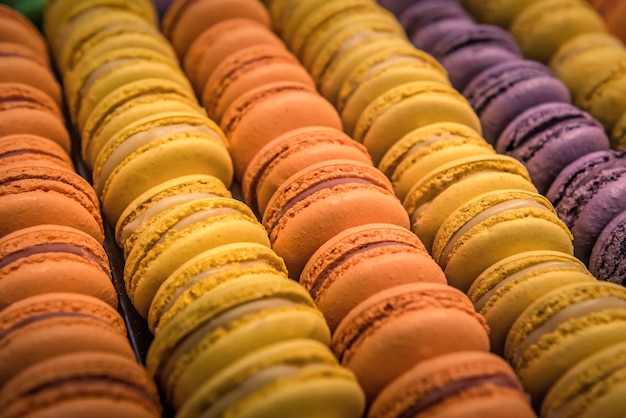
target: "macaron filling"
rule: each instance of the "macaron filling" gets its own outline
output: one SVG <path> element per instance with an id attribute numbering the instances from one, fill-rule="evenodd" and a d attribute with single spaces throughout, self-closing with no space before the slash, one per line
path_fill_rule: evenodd
<path id="1" fill-rule="evenodd" d="M 515 348 L 512 355 L 511 363 L 516 364 L 521 356 L 532 346 L 538 343 L 543 336 L 555 332 L 565 322 L 591 314 L 597 313 L 604 310 L 619 309 L 621 310 L 626 309 L 626 300 L 620 298 L 615 296 L 606 296 L 585 300 L 563 308 L 554 313 L 548 320 L 536 328 L 525 337 Z"/>
<path id="2" fill-rule="evenodd" d="M 7 328 L 3 329 L 0 329 L 0 339 L 4 338 L 13 332 L 15 332 L 31 324 L 51 319 L 84 318 L 100 322 L 116 332 L 120 332 L 111 323 L 98 316 L 92 315 L 84 312 L 70 311 L 55 311 L 50 312 L 30 313 L 24 318 L 17 321 Z"/>
<path id="3" fill-rule="evenodd" d="M 484 210 L 469 220 L 458 229 L 454 233 L 450 238 L 444 247 L 438 260 L 441 267 L 445 270 L 451 254 L 457 241 L 470 230 L 488 219 L 510 210 L 533 208 L 549 211 L 551 209 L 532 199 L 512 199 L 495 205 Z"/>
<path id="4" fill-rule="evenodd" d="M 250 317 L 265 311 L 274 310 L 297 305 L 292 301 L 277 297 L 270 297 L 265 299 L 253 301 L 232 307 L 224 311 L 200 324 L 189 334 L 175 344 L 164 357 L 166 360 L 162 367 L 161 377 L 160 379 L 162 387 L 168 387 L 167 382 L 168 378 L 174 371 L 178 362 L 185 354 L 191 350 L 205 338 L 209 334 L 221 328 L 225 328 L 235 321 L 240 322 L 245 316 Z"/>
<path id="5" fill-rule="evenodd" d="M 60 242 L 56 243 L 47 243 L 38 245 L 30 246 L 14 252 L 5 256 L 0 259 L 0 270 L 8 265 L 21 259 L 40 254 L 58 253 L 73 254 L 97 264 L 99 268 L 107 274 L 109 274 L 108 268 L 102 265 L 101 260 L 85 248 L 67 243 Z"/>
<path id="6" fill-rule="evenodd" d="M 193 226 L 198 223 L 211 219 L 211 218 L 223 215 L 246 215 L 234 208 L 227 207 L 215 208 L 207 209 L 195 212 L 187 216 L 170 227 L 167 232 L 161 235 L 157 241 L 157 244 L 161 244 L 171 235 Z"/>

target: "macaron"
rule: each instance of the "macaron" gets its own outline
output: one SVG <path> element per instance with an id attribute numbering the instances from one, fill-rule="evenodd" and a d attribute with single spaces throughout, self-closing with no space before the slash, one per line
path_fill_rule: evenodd
<path id="1" fill-rule="evenodd" d="M 599 14 L 584 0 L 545 0 L 534 2 L 521 10 L 511 23 L 509 29 L 518 42 L 525 57 L 545 63 L 549 61 L 561 45 L 571 39 L 581 34 L 607 31 L 606 24 Z"/>
<path id="2" fill-rule="evenodd" d="M 601 349 L 624 341 L 621 337 L 626 324 L 626 290 L 623 286 L 601 281 L 586 281 L 560 287 L 539 298 L 520 315 L 511 328 L 505 344 L 505 357 L 513 367 L 531 397 L 534 406 L 539 407 L 551 387 L 572 368 Z"/>
<path id="3" fill-rule="evenodd" d="M 537 62 L 528 60 L 513 60 L 504 62 L 487 69 L 474 78 L 462 92 L 474 109 L 481 122 L 485 139 L 490 143 L 494 145 L 501 133 L 512 120 L 522 112 L 531 107 L 548 102 L 571 102 L 570 94 L 566 86 L 552 74 L 549 68 Z"/>
<path id="4" fill-rule="evenodd" d="M 618 119 L 610 133 L 611 147 L 616 150 L 626 149 L 626 111 Z"/>
<path id="5" fill-rule="evenodd" d="M 608 31 L 620 38 L 622 41 L 626 40 L 626 34 L 622 25 L 624 14 L 626 11 L 623 4 L 619 1 L 605 1 L 598 2 L 591 2 L 604 19 L 607 25 Z"/>
<path id="6" fill-rule="evenodd" d="M 419 363 L 407 371 L 388 385 L 375 400 L 368 412 L 367 418 L 393 418 L 405 416 L 409 414 L 427 414 L 434 418 L 452 417 L 477 418 L 488 416 L 496 416 L 506 409 L 508 416 L 518 418 L 531 418 L 536 416 L 521 383 L 509 365 L 501 358 L 493 354 L 481 351 L 458 351 L 429 359 Z"/>
<path id="7" fill-rule="evenodd" d="M 474 29 L 477 26 L 475 22 L 465 17 L 453 18 L 445 19 L 428 23 L 424 26 L 418 29 L 413 29 L 413 32 L 410 38 L 411 42 L 416 48 L 430 52 L 436 43 L 440 41 L 443 37 L 450 36 L 453 34 L 463 34 L 465 31 Z"/>
<path id="8" fill-rule="evenodd" d="M 558 78 L 568 87 L 573 97 L 577 96 L 583 84 L 596 73 L 622 59 L 626 56 L 626 49 L 620 39 L 608 33 L 602 32 L 594 32 L 579 35 L 562 44 L 552 57 L 548 64 Z"/>
<path id="9" fill-rule="evenodd" d="M 621 342 L 598 350 L 575 365 L 560 377 L 547 394 L 541 406 L 541 415 L 547 418 L 553 418 L 559 416 L 566 416 L 571 411 L 576 411 L 584 416 L 609 416 L 613 414 L 620 414 L 624 412 L 623 399 L 625 348 L 625 344 Z"/>
<path id="10" fill-rule="evenodd" d="M 378 170 L 368 164 L 349 160 L 328 160 L 305 168 L 292 175 L 280 186 L 269 201 L 263 216 L 262 221 L 268 232 L 272 247 L 285 261 L 291 278 L 298 279 L 305 264 L 318 248 L 335 235 L 348 228 L 368 223 L 389 223 L 409 228 L 408 217 L 402 205 L 395 195 L 387 178 Z"/>
<path id="11" fill-rule="evenodd" d="M 391 181 L 395 192 L 399 199 L 403 201 L 414 184 L 422 179 L 430 172 L 449 162 L 465 157 L 476 155 L 488 155 L 495 154 L 495 150 L 475 131 L 467 126 L 452 122 L 441 122 L 426 125 L 409 132 L 392 145 L 381 160 L 378 167 Z"/>
<path id="12" fill-rule="evenodd" d="M 506 29 L 517 15 L 523 10 L 531 4 L 541 2 L 541 0 L 462 0 L 463 6 L 478 20 L 485 23 L 497 25 Z"/>
<path id="13" fill-rule="evenodd" d="M 589 266 L 590 270 L 598 279 L 612 282 L 620 284 L 624 284 L 626 280 L 624 269 L 623 247 L 625 242 L 624 237 L 624 225 L 626 217 L 626 211 L 624 211 L 606 225 L 596 240 L 591 252 Z"/>
<path id="14" fill-rule="evenodd" d="M 108 257 L 101 244 L 88 234 L 74 228 L 56 225 L 39 225 L 20 229 L 0 238 L 0 310 L 12 303 L 33 295 L 49 292 L 69 292 L 85 294 L 99 299 L 116 308 L 118 304 L 116 291 L 112 283 Z"/>
<path id="15" fill-rule="evenodd" d="M 445 275 L 426 250 L 420 240 L 407 229 L 396 225 L 383 223 L 370 223 L 346 229 L 325 242 L 311 257 L 305 266 L 298 280 L 309 292 L 319 308 L 323 312 L 332 333 L 346 315 L 358 304 L 378 292 L 394 286 L 417 282 L 446 283 Z"/>
<path id="16" fill-rule="evenodd" d="M 591 281 L 595 279 L 580 260 L 566 253 L 548 250 L 537 250 L 521 252 L 505 258 L 487 268 L 473 283 L 467 293 L 479 313 L 484 316 L 490 327 L 490 338 L 492 352 L 502 355 L 504 351 L 504 346 L 509 329 L 526 308 L 542 295 L 567 284 L 585 281 Z"/>
<path id="17" fill-rule="evenodd" d="M 290 130 L 281 135 L 264 146 L 253 158 L 244 174 L 241 186 L 244 200 L 250 207 L 262 216 L 269 201 L 281 184 L 298 171 L 319 162 L 335 159 L 342 159 L 358 161 L 368 164 L 372 164 L 371 158 L 363 146 L 338 129 L 321 126 L 312 126 Z"/>
<path id="18" fill-rule="evenodd" d="M 399 21 L 405 30 L 410 39 L 418 32 L 428 26 L 444 20 L 462 20 L 473 21 L 472 17 L 462 5 L 457 0 L 449 1 L 422 0 L 415 1 L 396 15 Z"/>
<path id="19" fill-rule="evenodd" d="M 244 18 L 232 18 L 217 23 L 206 29 L 192 41 L 182 63 L 183 67 L 197 94 L 201 96 L 206 82 L 218 64 L 230 54 L 241 49 L 257 45 L 263 45 L 284 46 L 284 42 L 263 24 L 255 20 Z"/>
<path id="20" fill-rule="evenodd" d="M 464 97 L 450 86 L 438 82 L 426 81 L 416 81 L 398 86 L 387 91 L 372 101 L 363 111 L 359 117 L 353 135 L 354 139 L 364 144 L 368 150 L 375 164 L 378 164 L 389 148 L 407 133 L 417 128 L 430 124 L 440 122 L 455 122 L 466 125 L 481 134 L 481 124 L 478 117 Z"/>
<path id="21" fill-rule="evenodd" d="M 239 241 L 260 243 L 269 246 L 267 234 L 265 230 L 248 207 L 234 198 L 208 197 L 191 201 L 171 208 L 146 225 L 138 236 L 127 256 L 124 271 L 124 278 L 128 294 L 138 312 L 146 319 L 150 304 L 161 284 L 183 263 L 202 252 L 220 245 Z"/>
<path id="22" fill-rule="evenodd" d="M 222 181 L 213 176 L 202 174 L 191 174 L 170 179 L 151 188 L 133 200 L 121 214 L 115 227 L 115 240 L 127 256 L 129 250 L 126 243 L 136 232 L 152 218 L 177 205 L 189 202 L 196 199 L 208 197 L 233 197 Z"/>
<path id="23" fill-rule="evenodd" d="M 365 398 L 352 373 L 338 365 L 336 359 L 328 347 L 314 340 L 306 339 L 295 339 L 270 345 L 241 358 L 203 384 L 177 414 L 182 418 L 199 416 L 204 413 L 213 413 L 217 411 L 225 415 L 234 410 L 241 417 L 271 418 L 277 415 L 306 417 L 321 416 L 339 416 L 349 418 L 360 418 L 365 410 Z M 242 382 L 242 386 L 251 388 L 242 392 L 232 382 Z M 222 401 L 236 394 L 236 400 L 229 403 Z M 254 383 L 263 376 L 270 376 L 261 379 L 263 383 Z"/>
<path id="24" fill-rule="evenodd" d="M 283 260 L 272 250 L 263 244 L 252 242 L 233 242 L 233 243 L 221 245 L 201 253 L 182 264 L 167 278 L 159 288 L 150 306 L 148 318 L 148 324 L 151 330 L 155 332 L 164 326 L 182 310 L 194 300 L 224 282 L 254 275 L 263 275 L 268 273 L 280 275 L 287 279 L 287 271 Z"/>
<path id="25" fill-rule="evenodd" d="M 1 42 L 0 47 L 0 83 L 20 83 L 29 85 L 40 90 L 49 96 L 57 105 L 60 109 L 63 103 L 61 86 L 52 72 L 47 61 L 38 54 L 29 48 L 20 44 Z"/>
<path id="26" fill-rule="evenodd" d="M 3 415 L 7 417 L 21 417 L 29 415 L 68 416 L 101 416 L 105 414 L 113 414 L 118 417 L 157 418 L 161 416 L 162 408 L 156 387 L 142 366 L 135 361 L 115 354 L 93 351 L 69 354 L 42 361 L 24 371 L 3 388 L 0 394 L 0 401 L 3 405 Z"/>
<path id="27" fill-rule="evenodd" d="M 330 334 L 322 315 L 316 308 L 307 291 L 298 284 L 279 275 L 270 273 L 263 275 L 253 275 L 222 283 L 195 300 L 158 331 L 148 353 L 146 364 L 148 370 L 160 385 L 168 401 L 177 409 L 199 390 L 202 384 L 239 359 L 271 344 L 296 339 L 311 339 L 327 345 L 330 339 Z"/>
<path id="28" fill-rule="evenodd" d="M 20 300 L 0 311 L 0 327 L 3 337 L 0 347 L 0 356 L 3 366 L 0 370 L 0 386 L 4 387 L 7 382 L 24 370 L 44 360 L 54 358 L 61 355 L 86 351 L 108 352 L 135 361 L 135 357 L 126 335 L 126 328 L 123 319 L 115 308 L 104 302 L 91 296 L 74 293 L 65 293 L 49 292 Z"/>
<path id="29" fill-rule="evenodd" d="M 19 229 L 44 224 L 49 224 L 69 226 L 80 230 L 92 236 L 99 242 L 104 242 L 104 232 L 98 199 L 91 185 L 79 175 L 64 168 L 42 165 L 32 165 L 24 166 L 16 163 L 3 166 L 0 170 L 0 182 L 4 185 L 0 192 L 0 217 L 4 220 L 0 224 L 0 236 L 4 236 Z"/>
<path id="30" fill-rule="evenodd" d="M 442 224 L 451 213 L 469 200 L 485 192 L 506 189 L 517 189 L 532 192 L 537 191 L 531 180 L 527 170 L 520 162 L 508 156 L 495 154 L 481 156 L 465 157 L 446 164 L 426 174 L 423 179 L 416 181 L 404 200 L 403 204 L 411 219 L 411 230 L 419 237 L 430 252 L 437 232 Z"/>
<path id="31" fill-rule="evenodd" d="M 258 151 L 269 142 L 279 136 L 293 129 L 309 126 L 325 126 L 341 130 L 342 126 L 340 118 L 335 108 L 314 89 L 304 83 L 286 82 L 280 82 L 268 83 L 250 90 L 234 100 L 226 110 L 221 121 L 221 126 L 229 142 L 236 180 L 241 181 L 247 167 Z"/>
<path id="32" fill-rule="evenodd" d="M 533 181 L 540 193 L 545 194 L 552 183 L 560 172 L 569 164 L 580 157 L 596 151 L 608 150 L 610 146 L 609 140 L 601 124 L 589 114 L 568 103 L 559 102 L 555 103 L 550 102 L 528 108 L 509 123 L 496 142 L 496 150 L 500 153 L 504 153 L 513 156 L 525 164 Z"/>
<path id="33" fill-rule="evenodd" d="M 477 277 L 493 264 L 507 257 L 524 251 L 537 250 L 549 250 L 560 251 L 567 254 L 573 255 L 572 235 L 566 225 L 560 220 L 549 200 L 538 193 L 518 190 L 499 190 L 482 194 L 468 201 L 449 215 L 439 228 L 433 242 L 432 253 L 433 257 L 443 269 L 450 285 L 466 293 Z"/>
<path id="34" fill-rule="evenodd" d="M 0 136 L 0 159 L 2 165 L 9 164 L 18 164 L 25 165 L 34 163 L 39 164 L 52 164 L 61 168 L 65 168 L 69 171 L 74 171 L 74 166 L 66 150 L 52 140 L 38 135 L 26 134 L 11 134 L 13 135 Z"/>
<path id="35" fill-rule="evenodd" d="M 184 175 L 195 174 L 206 174 L 218 177 L 227 187 L 231 184 L 233 169 L 226 141 L 219 127 L 208 118 L 191 112 L 166 112 L 141 119 L 128 126 L 111 138 L 99 153 L 94 165 L 93 176 L 94 188 L 101 198 L 104 215 L 111 224 L 116 224 L 121 214 L 134 199 L 151 188 L 167 180 Z"/>
<path id="36" fill-rule="evenodd" d="M 186 52 L 193 40 L 205 30 L 219 22 L 234 18 L 246 18 L 258 21 L 269 28 L 271 24 L 269 14 L 266 9 L 260 2 L 253 0 L 174 0 L 163 17 L 161 28 L 166 37 L 170 40 L 180 59 L 184 59 Z"/>
<path id="37" fill-rule="evenodd" d="M 26 16 L 13 6 L 4 4 L 0 4 L 0 43 L 11 43 L 23 45 L 31 50 L 39 56 L 44 62 L 47 61 L 49 63 L 48 47 L 45 39 L 34 24 Z"/>
<path id="38" fill-rule="evenodd" d="M 81 150 L 83 159 L 88 167 L 92 168 L 100 151 L 111 138 L 120 131 L 135 122 L 144 118 L 161 112 L 165 109 L 172 111 L 194 111 L 200 115 L 207 115 L 201 108 L 192 92 L 180 86 L 180 84 L 170 80 L 161 78 L 144 78 L 123 85 L 111 91 L 96 105 L 87 119 L 78 128 L 81 135 Z"/>
<path id="39" fill-rule="evenodd" d="M 331 346 L 341 364 L 354 372 L 365 393 L 369 403 L 375 400 L 382 390 L 412 367 L 431 358 L 453 352 L 472 350 L 489 352 L 488 329 L 485 320 L 475 312 L 472 304 L 463 292 L 441 283 L 412 283 L 388 288 L 373 295 L 352 309 L 339 325 L 333 336 Z M 386 359 L 384 368 L 379 367 L 381 358 Z"/>
<path id="40" fill-rule="evenodd" d="M 402 84 L 418 81 L 438 81 L 445 84 L 450 84 L 445 69 L 432 56 L 405 43 L 400 43 L 372 54 L 355 67 L 342 84 L 337 96 L 336 106 L 341 115 L 344 131 L 351 136 L 359 117 L 368 104 L 387 91 Z"/>
<path id="41" fill-rule="evenodd" d="M 201 96 L 201 101 L 209 117 L 218 122 L 222 119 L 223 114 L 230 104 L 243 94 L 256 87 L 269 83 L 287 81 L 298 82 L 309 86 L 314 89 L 315 85 L 311 77 L 295 56 L 288 51 L 283 46 L 267 45 L 255 45 L 234 52 L 226 57 L 217 65 L 205 85 Z"/>

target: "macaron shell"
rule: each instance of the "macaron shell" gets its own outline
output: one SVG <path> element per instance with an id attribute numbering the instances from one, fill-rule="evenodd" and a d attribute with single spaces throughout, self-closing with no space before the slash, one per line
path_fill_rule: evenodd
<path id="1" fill-rule="evenodd" d="M 0 160 L 3 165 L 16 163 L 23 164 L 41 164 L 43 163 L 52 164 L 70 171 L 74 171 L 74 166 L 66 150 L 62 148 L 59 144 L 48 138 L 36 135 L 24 134 L 14 134 L 0 137 Z"/>
<path id="2" fill-rule="evenodd" d="M 622 254 L 624 253 L 623 247 L 626 242 L 624 238 L 624 220 L 626 217 L 626 211 L 624 211 L 607 224 L 599 236 L 595 243 L 591 253 L 589 266 L 590 270 L 598 279 L 623 284 L 625 280 Z"/>
<path id="3" fill-rule="evenodd" d="M 12 7 L 2 4 L 0 7 L 0 42 L 16 43 L 25 46 L 37 54 L 43 61 L 49 61 L 48 53 L 48 49 L 46 41 L 35 25 L 21 13 Z"/>
<path id="4" fill-rule="evenodd" d="M 463 5 L 472 15 L 476 17 L 479 21 L 500 26 L 507 29 L 515 17 L 523 10 L 531 4 L 540 2 L 542 0 L 503 0 L 496 2 L 480 0 L 462 0 Z"/>

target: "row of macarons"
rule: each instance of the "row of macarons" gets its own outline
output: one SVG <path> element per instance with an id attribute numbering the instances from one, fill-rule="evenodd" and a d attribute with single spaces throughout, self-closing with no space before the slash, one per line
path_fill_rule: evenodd
<path id="1" fill-rule="evenodd" d="M 191 85 L 178 66 L 178 42 L 169 42 L 157 29 L 150 2 L 126 2 L 106 1 L 97 3 L 53 2 L 45 15 L 44 27 L 64 80 L 70 116 L 81 137 L 82 154 L 93 175 L 93 182 L 108 222 L 116 227 L 115 237 L 124 255 L 123 277 L 127 294 L 136 310 L 145 318 L 155 338 L 147 350 L 146 367 L 157 383 L 166 403 L 180 416 L 234 413 L 273 417 L 279 410 L 294 417 L 299 406 L 314 415 L 361 416 L 365 406 L 364 394 L 353 374 L 340 366 L 329 347 L 330 333 L 324 318 L 304 288 L 288 278 L 284 261 L 272 250 L 266 230 L 249 207 L 230 194 L 234 166 L 228 153 L 232 146 L 217 123 L 208 117 L 197 101 Z M 192 3 L 212 8 L 215 16 L 237 10 L 241 13 L 250 10 L 263 18 L 263 5 L 249 0 L 246 7 L 233 9 L 230 4 L 207 1 Z M 186 27 L 186 23 L 178 23 L 181 2 L 177 2 L 163 16 L 164 33 L 174 39 L 167 25 Z M 250 381 L 239 388 L 232 383 Z M 210 18 L 202 23 L 211 26 Z"/>
<path id="2" fill-rule="evenodd" d="M 409 207 L 417 220 L 413 225 L 425 222 L 432 225 L 431 233 L 435 235 L 433 243 L 432 254 L 444 269 L 448 281 L 454 286 L 467 291 L 474 284 L 481 273 L 500 262 L 512 262 L 518 257 L 535 255 L 530 250 L 556 250 L 551 256 L 558 265 L 559 256 L 567 255 L 568 260 L 565 264 L 581 272 L 581 278 L 591 283 L 577 284 L 582 287 L 588 286 L 592 289 L 607 289 L 609 293 L 618 294 L 623 292 L 622 288 L 598 281 L 588 272 L 583 264 L 571 256 L 573 251 L 568 229 L 558 218 L 550 202 L 536 193 L 537 191 L 529 181 L 512 183 L 510 178 L 503 181 L 494 181 L 494 176 L 489 176 L 491 181 L 484 181 L 481 189 L 466 186 L 475 181 L 480 184 L 476 177 L 467 175 L 476 173 L 475 169 L 469 170 L 467 161 L 463 161 L 464 150 L 459 149 L 459 153 L 451 152 L 443 140 L 439 152 L 421 154 L 417 151 L 409 165 L 417 165 L 432 158 L 432 154 L 449 159 L 434 171 L 416 177 L 428 183 L 416 188 L 415 177 L 409 177 L 409 196 L 421 193 L 428 197 L 421 202 L 427 204 Z M 549 349 L 547 354 L 538 360 L 526 361 L 533 357 L 537 348 L 533 342 L 521 343 L 529 334 L 528 320 L 541 312 L 545 306 L 540 304 L 560 298 L 559 288 L 563 283 L 549 277 L 533 297 L 520 299 L 520 303 L 505 316 L 496 316 L 491 318 L 495 325 L 505 324 L 499 330 L 496 337 L 502 345 L 502 338 L 510 340 L 507 357 L 519 373 L 527 388 L 533 396 L 533 401 L 539 410 L 543 399 L 554 385 L 550 399 L 558 398 L 555 405 L 552 401 L 545 402 L 544 414 L 548 415 L 569 402 L 563 400 L 576 397 L 578 393 L 563 389 L 563 385 L 556 385 L 556 381 L 563 375 L 570 366 L 585 356 L 604 346 L 595 347 L 588 351 L 579 352 L 562 364 L 555 366 L 552 361 L 550 350 L 558 350 L 566 345 L 557 344 Z M 398 86 L 396 90 L 389 87 L 390 82 L 380 89 L 389 88 L 384 93 L 379 95 L 363 112 L 359 117 L 359 121 L 366 125 L 372 121 L 384 128 L 379 130 L 375 136 L 376 140 L 365 144 L 373 158 L 390 143 L 395 145 L 394 138 L 404 138 L 403 128 L 409 131 L 417 127 L 410 124 L 415 123 L 415 115 L 423 115 L 422 109 L 407 85 Z M 319 25 L 318 28 L 324 28 L 322 21 L 331 20 L 329 16 L 341 15 L 330 5 L 291 5 L 289 17 L 285 16 L 285 20 L 292 19 L 291 27 L 301 28 Z M 361 51 L 349 49 L 357 43 L 349 44 L 350 36 L 349 29 L 345 29 L 347 33 L 342 40 L 338 34 L 338 45 L 327 41 L 328 49 L 341 48 L 343 54 L 335 59 L 340 62 L 328 67 L 334 69 L 340 68 L 343 63 L 358 55 Z M 523 189 L 526 197 L 527 187 L 531 188 L 531 193 L 540 200 L 548 211 L 539 214 L 527 215 L 520 212 L 532 213 L 537 207 L 524 198 L 517 200 L 522 195 L 508 191 L 477 196 L 473 193 L 503 189 Z M 496 300 L 513 288 L 522 291 L 524 286 L 502 286 L 491 293 L 485 293 L 488 297 L 493 299 L 489 305 L 496 304 Z M 532 338 L 538 338 L 545 332 L 544 339 L 548 340 L 554 337 L 553 331 L 540 327 Z M 274 7 L 274 11 L 279 17 L 281 6 L 287 7 L 284 2 L 270 2 L 270 10 Z M 405 152 L 419 150 L 419 141 L 404 148 Z M 537 378 L 536 373 L 543 372 L 548 365 L 552 367 L 550 374 Z M 455 188 L 449 186 L 461 183 L 457 180 L 463 177 L 471 182 Z M 495 151 L 486 146 L 482 152 L 487 154 L 491 160 Z M 589 327 L 582 337 L 593 338 L 593 329 Z M 523 167 L 516 173 L 525 173 L 525 168 L 517 161 L 509 166 Z M 521 209 L 516 215 L 524 220 L 518 224 L 515 219 L 514 211 Z M 497 170 L 504 171 L 501 164 L 492 164 L 487 170 L 500 166 Z M 449 110 L 443 112 L 448 119 L 456 114 Z M 535 299 L 546 293 L 545 298 L 534 305 Z M 425 210 L 431 212 L 426 219 L 421 218 Z M 432 142 L 438 139 L 435 134 L 427 138 Z M 402 112 L 410 113 L 414 118 L 403 117 Z M 500 156 L 495 160 L 511 162 L 510 160 Z M 502 215 L 503 224 L 498 225 L 498 215 Z M 369 49 L 361 59 L 375 52 Z M 332 90 L 329 89 L 327 98 L 332 101 Z M 480 151 L 471 150 L 467 152 L 477 154 L 481 158 Z M 571 325 L 564 320 L 562 325 L 565 329 Z M 465 108 L 464 116 L 473 114 Z M 493 289 L 498 283 L 492 282 L 489 286 Z M 508 332 L 515 322 L 514 332 Z M 590 318 L 574 319 L 585 322 Z M 442 218 L 436 219 L 442 211 L 444 214 Z M 542 322 L 551 315 L 543 315 Z M 549 220 L 542 215 L 550 213 Z M 511 229 L 504 233 L 506 228 L 507 223 Z M 537 282 L 527 284 L 533 288 Z M 276 29 L 282 34 L 280 24 Z M 475 216 L 484 211 L 485 216 Z M 462 99 L 457 99 L 457 103 L 463 103 Z M 496 229 L 487 228 L 495 224 Z M 500 230 L 503 234 L 497 234 L 495 230 Z M 379 70 L 385 64 L 375 67 Z M 445 100 L 439 97 L 439 104 Z M 430 108 L 435 107 L 433 99 Z M 473 164 L 479 168 L 482 164 Z M 601 380 L 593 383 L 602 384 Z M 313 35 L 308 39 L 316 39 Z M 450 135 L 449 130 L 444 137 Z M 619 327 L 619 319 L 615 325 Z M 482 170 L 487 166 L 483 163 Z M 549 295 L 550 290 L 556 291 Z M 376 79 L 381 75 L 371 77 Z M 425 154 L 431 158 L 424 158 Z M 468 222 L 471 218 L 475 222 Z"/>
<path id="3" fill-rule="evenodd" d="M 1 57 L 2 134 L 0 138 L 0 175 L 2 179 L 0 245 L 0 356 L 0 402 L 3 416 L 14 417 L 43 413 L 67 416 L 83 416 L 91 411 L 104 410 L 121 416 L 160 417 L 162 409 L 156 386 L 144 367 L 140 365 L 128 337 L 125 321 L 118 309 L 118 296 L 112 280 L 108 257 L 102 244 L 104 237 L 98 202 L 91 186 L 75 170 L 69 154 L 70 143 L 58 100 L 55 82 L 43 40 L 31 23 L 12 9 L 1 7 L 3 45 L 10 51 L 18 52 Z M 93 383 L 85 387 L 85 378 Z M 42 85 L 54 88 L 41 90 Z"/>

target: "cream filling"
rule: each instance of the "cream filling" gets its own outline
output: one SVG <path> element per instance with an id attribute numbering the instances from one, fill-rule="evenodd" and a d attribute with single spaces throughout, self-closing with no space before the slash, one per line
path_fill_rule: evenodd
<path id="1" fill-rule="evenodd" d="M 218 197 L 214 194 L 197 192 L 198 193 L 191 193 L 166 197 L 153 204 L 142 213 L 129 222 L 123 227 L 120 236 L 122 244 L 140 227 L 146 223 L 153 217 L 175 206 L 206 197 Z"/>
<path id="2" fill-rule="evenodd" d="M 116 167 L 121 164 L 124 159 L 141 147 L 168 136 L 183 133 L 206 133 L 218 139 L 214 132 L 205 124 L 193 125 L 182 123 L 155 127 L 142 131 L 130 136 L 117 146 L 113 152 L 108 157 L 101 169 L 97 178 L 94 178 L 94 186 L 100 195 L 105 182 Z"/>
<path id="3" fill-rule="evenodd" d="M 488 300 L 492 297 L 503 287 L 523 276 L 542 269 L 562 267 L 565 268 L 572 266 L 572 264 L 564 261 L 553 261 L 549 262 L 546 262 L 534 265 L 521 270 L 509 276 L 498 283 L 490 290 L 483 295 L 475 304 L 476 311 L 479 311 L 487 304 Z"/>
<path id="4" fill-rule="evenodd" d="M 249 302 L 229 309 L 213 318 L 211 318 L 196 327 L 193 331 L 180 341 L 168 355 L 162 371 L 161 378 L 162 387 L 166 387 L 167 378 L 173 373 L 180 358 L 190 351 L 208 335 L 219 328 L 224 327 L 231 322 L 251 314 L 256 314 L 268 309 L 278 308 L 295 305 L 295 303 L 286 299 L 276 298 L 270 298 Z"/>
<path id="5" fill-rule="evenodd" d="M 388 67 L 392 66 L 396 64 L 406 63 L 410 63 L 415 62 L 415 57 L 410 57 L 398 55 L 393 55 L 369 67 L 364 71 L 359 83 L 354 83 L 354 84 L 349 91 L 345 96 L 345 101 L 354 94 L 354 93 L 360 85 L 374 76 L 378 74 L 378 72 L 383 70 Z"/>
<path id="6" fill-rule="evenodd" d="M 161 236 L 157 242 L 157 244 L 163 243 L 167 238 L 169 236 L 178 232 L 199 222 L 204 221 L 213 217 L 226 214 L 239 215 L 243 213 L 236 209 L 228 207 L 223 207 L 221 208 L 214 208 L 198 211 L 187 216 L 169 228 L 167 232 Z"/>
<path id="7" fill-rule="evenodd" d="M 607 296 L 593 299 L 591 299 L 579 302 L 562 309 L 556 313 L 542 325 L 536 328 L 521 341 L 514 350 L 513 355 L 512 362 L 516 363 L 521 355 L 533 345 L 538 343 L 544 335 L 554 332 L 564 323 L 569 320 L 585 316 L 586 315 L 609 309 L 626 309 L 626 300 L 621 299 L 614 296 Z"/>
<path id="8" fill-rule="evenodd" d="M 80 108 L 80 103 L 82 99 L 87 93 L 91 87 L 94 82 L 103 74 L 107 72 L 111 69 L 115 68 L 126 62 L 131 60 L 131 58 L 120 58 L 105 63 L 101 65 L 89 74 L 79 91 L 80 95 L 77 104 L 77 112 Z"/>
<path id="9" fill-rule="evenodd" d="M 449 260 L 449 257 L 453 249 L 456 242 L 471 229 L 490 218 L 508 210 L 527 208 L 536 208 L 550 211 L 549 208 L 531 199 L 513 199 L 495 205 L 481 212 L 468 221 L 455 232 L 444 247 L 439 258 L 441 267 L 445 269 Z"/>
<path id="10" fill-rule="evenodd" d="M 251 395 L 266 386 L 271 384 L 284 377 L 289 377 L 297 375 L 301 368 L 287 365 L 275 365 L 259 372 L 245 381 L 240 385 L 221 397 L 218 401 L 208 407 L 208 409 L 202 413 L 201 418 L 217 418 L 222 417 L 229 407 L 235 404 L 239 401 Z"/>

